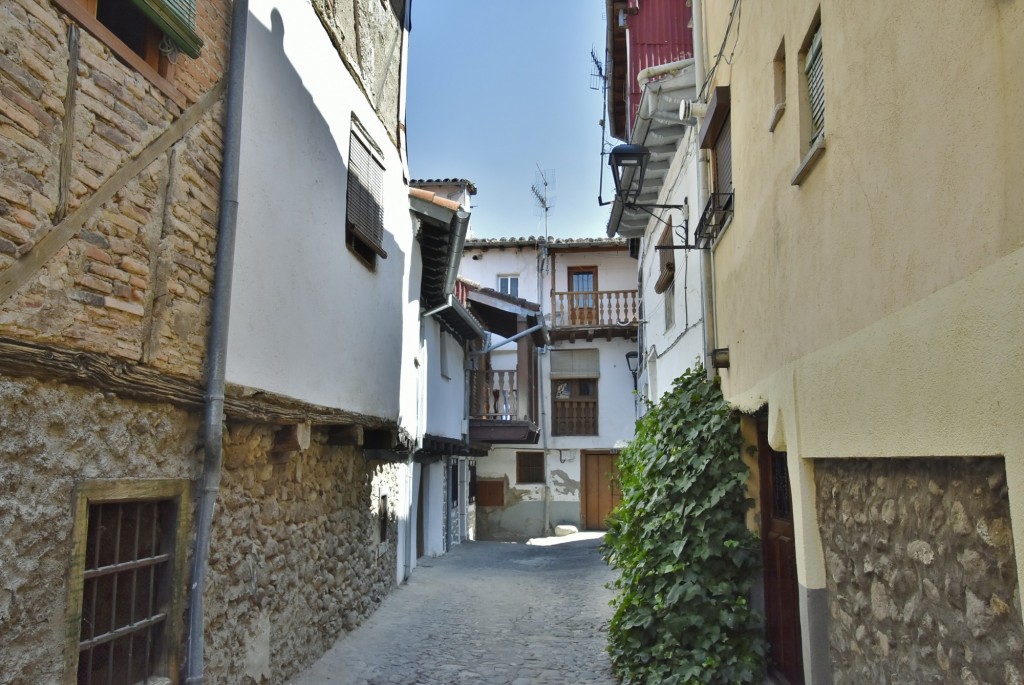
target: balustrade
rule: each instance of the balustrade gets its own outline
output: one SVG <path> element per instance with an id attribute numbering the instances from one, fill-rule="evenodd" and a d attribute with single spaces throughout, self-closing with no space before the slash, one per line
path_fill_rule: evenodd
<path id="1" fill-rule="evenodd" d="M 473 371 L 471 377 L 471 388 L 473 388 L 473 398 L 470 416 L 474 418 L 481 418 L 495 420 L 515 420 L 520 418 L 518 406 L 518 379 L 516 371 L 490 370 L 488 371 Z"/>
<path id="2" fill-rule="evenodd" d="M 636 290 L 617 290 L 615 291 L 573 291 L 552 293 L 552 327 L 636 326 L 638 322 L 638 295 Z"/>

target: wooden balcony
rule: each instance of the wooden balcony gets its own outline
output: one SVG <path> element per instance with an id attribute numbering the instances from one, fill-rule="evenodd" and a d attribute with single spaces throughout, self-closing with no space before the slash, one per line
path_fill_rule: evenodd
<path id="1" fill-rule="evenodd" d="M 552 336 L 555 340 L 585 338 L 589 341 L 596 337 L 604 337 L 608 339 L 615 337 L 633 338 L 637 335 L 639 318 L 639 300 L 637 290 L 585 291 L 552 292 L 551 323 Z"/>
<path id="2" fill-rule="evenodd" d="M 471 442 L 521 444 L 536 444 L 539 438 L 539 427 L 529 414 L 524 388 L 524 401 L 520 402 L 519 374 L 515 371 L 488 370 L 471 372 L 470 380 L 471 396 L 469 435 Z"/>

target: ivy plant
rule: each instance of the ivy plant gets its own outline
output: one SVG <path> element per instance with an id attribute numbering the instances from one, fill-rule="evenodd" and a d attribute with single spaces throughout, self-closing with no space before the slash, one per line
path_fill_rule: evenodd
<path id="1" fill-rule="evenodd" d="M 704 369 L 698 366 L 678 377 L 670 391 L 637 422 L 635 438 L 620 455 L 618 465 L 622 499 L 609 518 L 609 530 L 602 550 L 606 560 L 621 571 L 613 586 L 615 612 L 609 626 L 609 651 L 615 672 L 624 682 L 647 685 L 731 684 L 763 681 L 766 649 L 761 634 L 761 620 L 749 603 L 750 589 L 761 561 L 757 539 L 745 525 L 744 516 L 751 504 L 745 493 L 750 471 L 742 461 L 739 428 L 716 382 L 707 381 Z"/>

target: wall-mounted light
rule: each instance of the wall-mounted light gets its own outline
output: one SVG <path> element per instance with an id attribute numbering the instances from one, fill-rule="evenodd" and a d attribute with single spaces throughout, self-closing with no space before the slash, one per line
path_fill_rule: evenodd
<path id="1" fill-rule="evenodd" d="M 639 353 L 634 350 L 628 352 L 625 354 L 627 366 L 633 378 L 634 391 L 636 391 L 637 387 L 639 364 Z"/>

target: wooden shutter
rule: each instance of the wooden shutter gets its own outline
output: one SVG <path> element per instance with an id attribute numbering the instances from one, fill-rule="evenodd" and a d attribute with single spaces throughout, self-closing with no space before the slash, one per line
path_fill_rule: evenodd
<path id="1" fill-rule="evenodd" d="M 674 253 L 672 249 L 658 250 L 660 258 L 660 272 L 654 287 L 656 293 L 660 294 L 665 292 L 674 279 L 675 264 Z M 665 228 L 659 241 L 658 245 L 663 246 L 672 247 L 673 243 L 673 227 L 670 221 Z"/>
<path id="2" fill-rule="evenodd" d="M 366 245 L 382 257 L 386 258 L 386 253 L 383 249 L 383 210 L 382 206 L 383 168 L 360 138 L 353 133 L 350 140 L 347 199 L 347 224 Z"/>
<path id="3" fill-rule="evenodd" d="M 811 119 L 811 130 L 810 140 L 812 144 L 824 131 L 824 119 L 825 99 L 823 69 L 823 57 L 821 28 L 819 27 L 812 40 L 806 57 L 805 70 L 807 77 L 809 104 Z"/>
<path id="4" fill-rule="evenodd" d="M 195 30 L 196 7 L 195 0 L 132 0 L 137 7 L 166 34 L 169 39 L 183 52 L 191 58 L 197 58 L 203 43 L 202 39 L 198 36 Z"/>
<path id="5" fill-rule="evenodd" d="M 714 145 L 713 154 L 715 177 L 715 193 L 733 193 L 733 187 L 731 152 L 731 114 L 726 116 Z"/>

